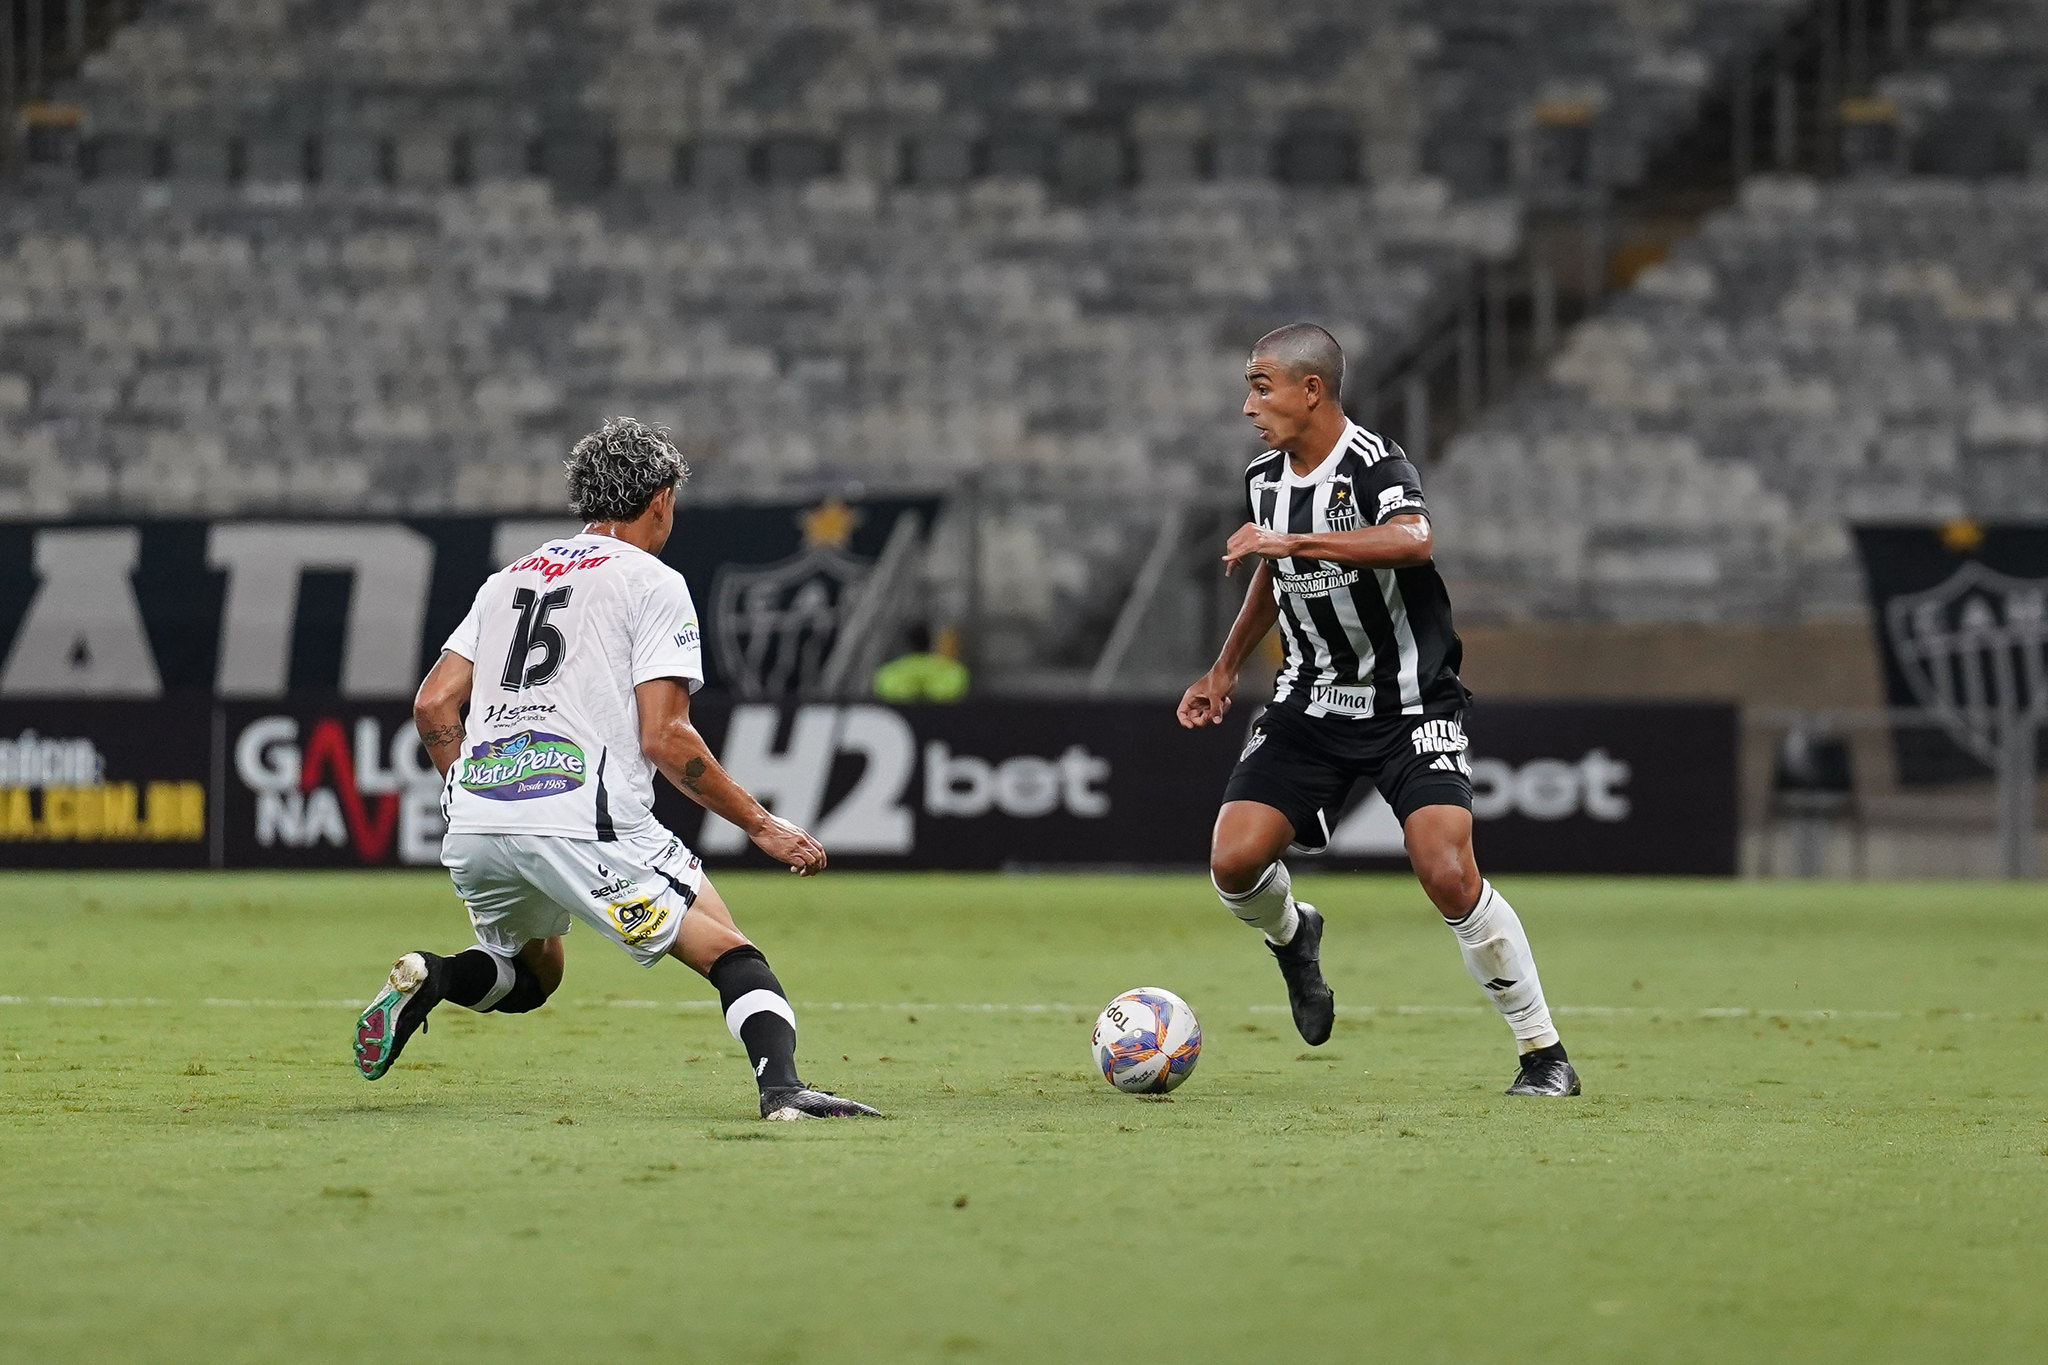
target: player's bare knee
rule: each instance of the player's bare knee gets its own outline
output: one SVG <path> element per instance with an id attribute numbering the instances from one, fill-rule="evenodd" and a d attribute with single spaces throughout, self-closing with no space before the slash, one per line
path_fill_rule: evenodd
<path id="1" fill-rule="evenodd" d="M 1210 871 L 1216 886 L 1222 891 L 1238 894 L 1251 890 L 1259 881 L 1269 863 L 1256 851 L 1238 845 L 1219 846 L 1212 850 Z"/>
<path id="2" fill-rule="evenodd" d="M 1420 883 L 1432 902 L 1446 918 L 1460 918 L 1471 910 L 1480 895 L 1480 879 L 1475 869 L 1453 850 L 1437 857 L 1416 860 L 1415 869 Z"/>

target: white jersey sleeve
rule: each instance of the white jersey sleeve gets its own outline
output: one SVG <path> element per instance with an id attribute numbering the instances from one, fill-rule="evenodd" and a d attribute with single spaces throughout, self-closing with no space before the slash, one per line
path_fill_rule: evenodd
<path id="1" fill-rule="evenodd" d="M 682 576 L 671 572 L 655 582 L 641 602 L 639 619 L 634 623 L 632 646 L 632 680 L 635 685 L 655 679 L 672 677 L 684 680 L 693 694 L 704 684 L 701 631 L 693 599 Z"/>
<path id="2" fill-rule="evenodd" d="M 474 663 L 478 657 L 482 624 L 483 596 L 481 592 L 462 621 L 444 643 L 443 650 L 460 656 Z"/>

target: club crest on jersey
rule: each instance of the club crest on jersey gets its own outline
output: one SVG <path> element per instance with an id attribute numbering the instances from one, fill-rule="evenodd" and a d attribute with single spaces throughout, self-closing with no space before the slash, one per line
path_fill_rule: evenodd
<path id="1" fill-rule="evenodd" d="M 1351 478 L 1340 476 L 1331 480 L 1332 488 L 1326 510 L 1326 520 L 1331 531 L 1347 531 L 1356 529 L 1359 523 L 1359 515 Z"/>
<path id="2" fill-rule="evenodd" d="M 583 751 L 567 737 L 529 729 L 511 736 L 478 744 L 464 763 L 459 783 L 465 790 L 488 799 L 506 801 L 526 800 L 561 794 L 584 784 L 587 766 Z"/>

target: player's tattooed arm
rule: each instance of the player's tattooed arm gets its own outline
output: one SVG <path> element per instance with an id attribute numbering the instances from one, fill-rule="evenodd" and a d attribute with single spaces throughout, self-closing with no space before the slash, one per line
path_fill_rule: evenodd
<path id="1" fill-rule="evenodd" d="M 419 735 L 423 744 L 430 749 L 460 743 L 465 733 L 462 723 L 452 723 L 441 727 L 422 730 Z"/>
<path id="2" fill-rule="evenodd" d="M 471 661 L 451 651 L 444 651 L 420 687 L 414 702 L 415 725 L 422 745 L 438 769 L 445 774 L 460 756 L 464 727 L 461 717 L 461 706 L 469 696 L 474 671 Z"/>
<path id="3" fill-rule="evenodd" d="M 770 813 L 723 769 L 690 719 L 688 687 L 679 679 L 661 678 L 639 684 L 635 690 L 639 706 L 642 749 L 667 779 L 699 805 L 739 827 L 765 852 L 805 876 L 824 869 L 826 852 L 810 834 Z"/>

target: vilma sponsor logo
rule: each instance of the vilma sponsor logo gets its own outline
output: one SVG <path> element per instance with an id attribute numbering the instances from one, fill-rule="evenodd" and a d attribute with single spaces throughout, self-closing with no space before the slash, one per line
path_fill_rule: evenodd
<path id="1" fill-rule="evenodd" d="M 584 785 L 587 764 L 582 750 L 566 737 L 529 729 L 508 737 L 479 744 L 464 763 L 459 785 L 471 793 L 488 799 L 508 801 L 534 799 L 564 793 Z"/>

